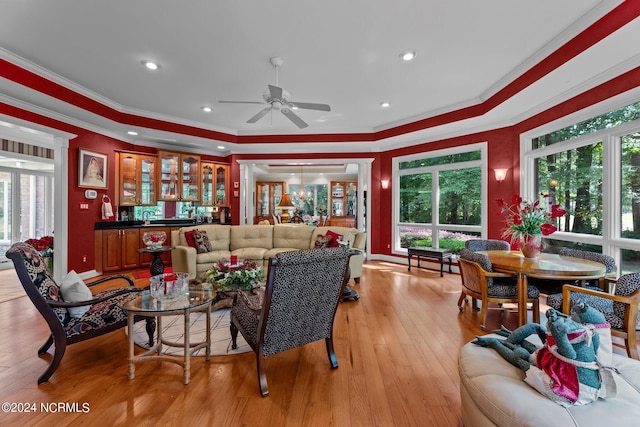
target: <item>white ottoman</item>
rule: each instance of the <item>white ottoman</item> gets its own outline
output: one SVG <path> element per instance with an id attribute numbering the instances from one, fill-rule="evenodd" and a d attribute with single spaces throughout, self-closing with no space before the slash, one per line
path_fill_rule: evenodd
<path id="1" fill-rule="evenodd" d="M 630 384 L 616 374 L 617 396 L 586 405 L 564 408 L 543 396 L 523 381 L 524 373 L 504 360 L 495 350 L 468 343 L 461 350 L 459 361 L 459 368 L 463 422 L 465 427 L 490 426 L 543 426 L 547 427 L 588 426 L 601 427 L 640 426 L 640 361 L 614 354 L 613 363 Z M 540 346 L 540 340 L 532 335 L 528 340 Z M 504 338 L 490 333 L 490 337 Z"/>

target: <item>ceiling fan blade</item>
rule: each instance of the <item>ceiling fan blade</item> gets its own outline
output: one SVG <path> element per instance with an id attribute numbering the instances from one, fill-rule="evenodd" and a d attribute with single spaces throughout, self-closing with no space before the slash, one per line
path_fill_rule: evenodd
<path id="1" fill-rule="evenodd" d="M 301 129 L 308 127 L 308 124 L 305 122 L 291 110 L 288 108 L 284 108 L 280 111 L 288 118 L 297 126 Z"/>
<path id="2" fill-rule="evenodd" d="M 247 119 L 247 123 L 254 123 L 256 122 L 269 112 L 271 109 L 271 107 L 267 107 L 259 112 L 248 120 Z"/>
<path id="3" fill-rule="evenodd" d="M 264 102 L 254 101 L 232 101 L 220 100 L 219 103 L 233 103 L 252 104 L 264 104 Z"/>
<path id="4" fill-rule="evenodd" d="M 268 86 L 270 93 L 272 99 L 274 99 L 282 101 L 283 91 L 284 90 L 280 87 L 275 86 L 271 85 L 268 85 Z"/>
<path id="5" fill-rule="evenodd" d="M 298 108 L 303 109 L 315 110 L 326 111 L 331 111 L 329 105 L 325 104 L 312 103 L 300 102 L 292 102 L 289 104 L 291 104 Z"/>

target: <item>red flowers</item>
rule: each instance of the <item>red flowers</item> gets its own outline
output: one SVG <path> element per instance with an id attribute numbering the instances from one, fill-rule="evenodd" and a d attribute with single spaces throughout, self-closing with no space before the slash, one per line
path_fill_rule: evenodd
<path id="1" fill-rule="evenodd" d="M 557 228 L 552 221 L 565 215 L 567 212 L 558 205 L 551 205 L 550 212 L 540 206 L 539 199 L 532 203 L 525 201 L 516 193 L 512 198 L 512 205 L 507 205 L 503 198 L 495 200 L 500 208 L 498 215 L 506 215 L 505 222 L 506 228 L 502 236 L 509 238 L 513 241 L 518 240 L 524 236 L 540 234 L 547 236 L 555 232 Z M 550 194 L 541 194 L 541 197 L 548 198 Z"/>

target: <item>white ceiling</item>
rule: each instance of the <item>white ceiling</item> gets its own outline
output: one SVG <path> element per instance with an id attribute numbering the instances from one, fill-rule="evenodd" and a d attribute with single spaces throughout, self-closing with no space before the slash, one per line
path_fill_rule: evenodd
<path id="1" fill-rule="evenodd" d="M 292 135 L 314 135 L 377 132 L 483 102 L 618 5 L 622 1 L 572 0 L 498 0 L 414 1 L 328 0 L 317 2 L 295 0 L 191 1 L 147 0 L 78 1 L 74 0 L 0 0 L 0 57 L 81 93 L 118 111 L 236 136 L 282 135 L 283 143 Z M 371 142 L 345 144 L 316 142 L 312 144 L 262 144 L 225 142 L 225 152 L 373 151 L 516 122 L 640 64 L 640 18 L 517 93 L 485 114 Z M 218 140 L 195 136 L 193 131 L 175 132 L 119 123 L 8 79 L 0 78 L 0 101 L 19 105 L 139 144 L 217 150 Z M 256 104 L 219 104 L 219 100 L 261 101 L 268 84 L 275 84 L 275 74 L 268 58 L 275 56 L 284 58 L 278 81 L 298 101 L 331 104 L 331 112 L 296 110 L 310 126 L 302 131 L 278 112 L 251 125 L 245 122 L 264 107 Z M 140 62 L 145 59 L 157 60 L 161 67 L 156 73 L 146 70 Z M 399 53 L 411 49 L 418 55 L 411 63 L 399 60 Z M 132 127 L 140 133 L 136 138 L 125 134 Z M 206 104 L 214 108 L 208 115 L 200 109 Z M 378 103 L 389 101 L 392 107 L 381 109 Z"/>

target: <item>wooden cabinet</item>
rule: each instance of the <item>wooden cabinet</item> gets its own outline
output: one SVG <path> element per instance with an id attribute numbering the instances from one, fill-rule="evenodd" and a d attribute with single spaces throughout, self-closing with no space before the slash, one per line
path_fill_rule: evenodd
<path id="1" fill-rule="evenodd" d="M 331 225 L 336 225 L 351 224 L 345 226 L 356 227 L 357 223 L 356 219 L 357 215 L 357 182 L 339 181 L 332 181 L 330 188 L 330 217 Z"/>
<path id="2" fill-rule="evenodd" d="M 155 206 L 157 201 L 156 192 L 156 172 L 157 157 L 153 155 L 148 155 L 128 153 L 119 153 L 119 190 L 117 203 L 121 206 Z"/>
<path id="3" fill-rule="evenodd" d="M 202 162 L 201 169 L 201 201 L 200 206 L 229 206 L 229 166 L 227 165 L 206 162 Z"/>
<path id="4" fill-rule="evenodd" d="M 160 170 L 159 175 L 159 189 L 158 200 L 171 201 L 200 201 L 200 156 L 182 153 L 164 152 L 159 153 Z"/>
<path id="5" fill-rule="evenodd" d="M 139 255 L 138 250 L 141 246 L 141 239 L 139 229 L 134 228 L 130 229 L 123 229 L 101 230 L 101 250 L 102 272 L 110 272 L 136 268 L 139 266 Z"/>
<path id="6" fill-rule="evenodd" d="M 272 216 L 276 213 L 275 208 L 280 202 L 281 197 L 284 191 L 284 182 L 256 182 L 256 199 L 255 206 L 256 210 L 255 214 L 254 223 L 258 223 L 259 221 L 267 219 L 267 220 L 272 221 Z"/>

